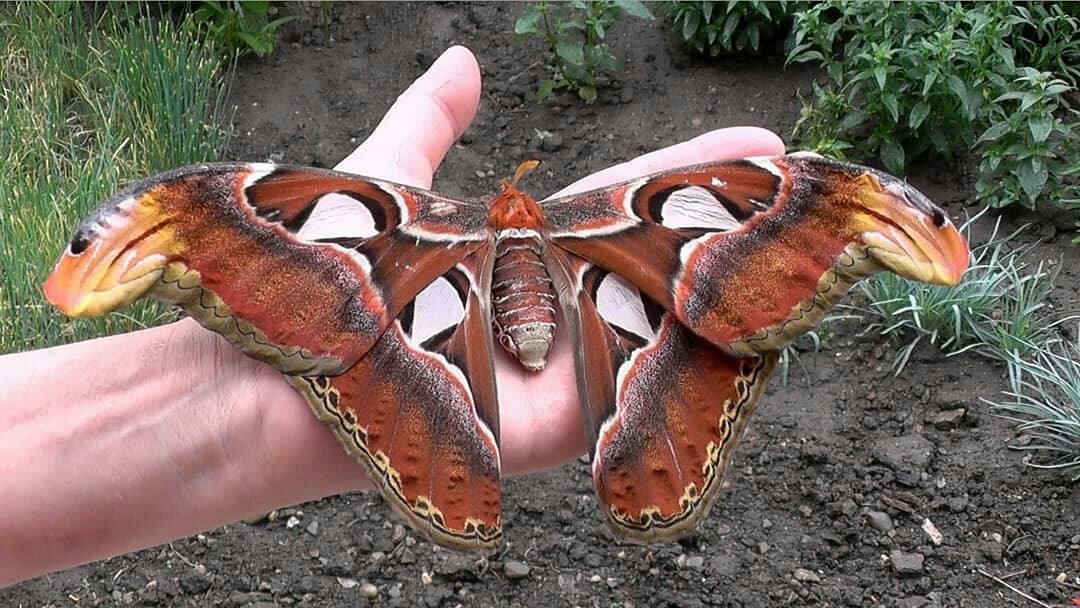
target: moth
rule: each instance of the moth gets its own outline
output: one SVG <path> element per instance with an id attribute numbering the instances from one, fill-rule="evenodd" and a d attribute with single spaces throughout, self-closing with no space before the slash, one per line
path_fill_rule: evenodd
<path id="1" fill-rule="evenodd" d="M 48 301 L 70 316 L 101 315 L 147 295 L 176 304 L 247 354 L 280 370 L 400 514 L 421 534 L 446 547 L 489 554 L 499 547 L 502 537 L 498 399 L 493 364 L 497 342 L 529 370 L 542 369 L 558 323 L 565 323 L 571 340 L 598 502 L 613 533 L 644 544 L 693 532 L 718 497 L 722 478 L 783 347 L 816 324 L 853 283 L 882 270 L 934 284 L 955 284 L 968 267 L 968 246 L 946 214 L 912 186 L 876 170 L 809 155 L 723 161 L 678 168 L 592 191 L 537 202 L 516 186 L 526 163 L 490 202 L 467 202 L 384 180 L 319 169 L 267 164 L 214 164 L 180 169 L 149 178 L 116 194 L 80 224 L 44 286 Z"/>

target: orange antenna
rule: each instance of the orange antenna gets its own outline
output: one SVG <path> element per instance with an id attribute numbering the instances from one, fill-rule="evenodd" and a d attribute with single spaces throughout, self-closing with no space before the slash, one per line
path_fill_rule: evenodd
<path id="1" fill-rule="evenodd" d="M 531 171 L 540 165 L 540 161 L 535 159 L 532 159 L 521 162 L 518 166 L 510 183 L 515 186 L 517 185 L 518 181 Z"/>

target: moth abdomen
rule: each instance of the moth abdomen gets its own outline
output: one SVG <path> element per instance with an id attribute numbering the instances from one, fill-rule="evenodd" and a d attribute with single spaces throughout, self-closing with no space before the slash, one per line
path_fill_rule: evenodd
<path id="1" fill-rule="evenodd" d="M 540 255 L 542 245 L 538 237 L 524 236 L 499 239 L 496 248 L 496 258 L 493 271 L 491 292 L 493 313 L 493 328 L 499 343 L 519 360 L 524 367 L 532 371 L 542 370 L 546 363 L 546 356 L 553 339 L 555 327 L 555 289 Z"/>

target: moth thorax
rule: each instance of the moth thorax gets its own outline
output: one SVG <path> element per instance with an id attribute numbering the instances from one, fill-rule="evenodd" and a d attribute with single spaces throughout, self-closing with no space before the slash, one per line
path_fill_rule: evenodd
<path id="1" fill-rule="evenodd" d="M 499 343 L 518 359 L 527 370 L 540 371 L 545 367 L 547 354 L 555 333 L 555 289 L 540 255 L 542 245 L 537 237 L 525 236 L 502 238 L 497 242 L 491 292 L 493 312 L 493 327 Z"/>

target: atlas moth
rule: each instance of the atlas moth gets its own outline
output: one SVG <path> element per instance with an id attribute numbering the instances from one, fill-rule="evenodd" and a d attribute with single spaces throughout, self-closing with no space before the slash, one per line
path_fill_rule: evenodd
<path id="1" fill-rule="evenodd" d="M 812 156 L 793 155 L 723 161 L 677 168 L 587 192 L 536 201 L 517 187 L 527 162 L 491 201 L 467 202 L 384 180 L 320 169 L 256 163 L 202 165 L 162 173 L 117 193 L 79 226 L 44 287 L 49 302 L 71 316 L 102 315 L 147 295 L 175 304 L 248 355 L 279 369 L 392 505 L 423 536 L 454 549 L 491 553 L 502 540 L 499 428 L 499 403 L 493 361 L 499 344 L 529 370 L 542 370 L 559 322 L 569 330 L 597 497 L 607 523 L 618 536 L 645 543 L 675 538 L 695 529 L 713 505 L 738 442 L 783 348 L 818 322 L 852 284 L 882 270 L 934 284 L 955 284 L 968 266 L 968 246 L 946 214 L 910 185 L 880 171 Z"/>

